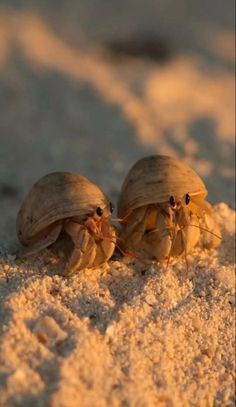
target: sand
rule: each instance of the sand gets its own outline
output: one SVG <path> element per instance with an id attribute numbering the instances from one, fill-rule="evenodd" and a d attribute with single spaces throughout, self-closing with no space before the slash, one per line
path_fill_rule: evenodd
<path id="1" fill-rule="evenodd" d="M 190 0 L 183 2 L 148 0 L 144 1 L 126 0 L 124 9 L 119 2 L 101 2 L 99 9 L 96 1 L 55 2 L 2 0 L 0 8 L 0 311 L 0 407 L 233 407 L 235 370 L 235 300 L 234 253 L 235 213 L 233 209 L 235 197 L 234 178 L 235 173 L 234 44 L 234 1 L 228 1 L 227 6 L 210 0 Z M 222 243 L 217 249 L 208 251 L 198 247 L 188 256 L 189 270 L 183 259 L 174 259 L 168 267 L 153 262 L 125 258 L 116 253 L 107 264 L 92 270 L 85 269 L 70 278 L 58 276 L 59 264 L 50 262 L 47 251 L 23 260 L 16 260 L 15 253 L 19 246 L 15 230 L 16 215 L 24 195 L 38 178 L 52 171 L 72 171 L 80 173 L 99 185 L 116 205 L 122 182 L 128 170 L 138 158 L 154 153 L 171 155 L 180 158 L 198 172 L 207 186 L 209 201 L 214 204 L 214 217 L 222 232 Z"/>
<path id="2" fill-rule="evenodd" d="M 1 296 L 1 346 L 0 361 L 1 381 L 0 406 L 42 406 L 58 407 L 105 406 L 234 406 L 234 370 L 235 366 L 234 337 L 235 282 L 234 277 L 234 212 L 223 203 L 215 207 L 215 215 L 222 230 L 222 244 L 218 249 L 207 251 L 197 247 L 189 257 L 189 270 L 182 259 L 174 260 L 167 268 L 154 262 L 145 262 L 116 256 L 107 264 L 92 270 L 86 269 L 68 279 L 57 275 L 55 266 L 47 264 L 47 256 L 37 256 L 27 261 L 15 261 L 14 256 L 2 255 L 0 260 Z"/>

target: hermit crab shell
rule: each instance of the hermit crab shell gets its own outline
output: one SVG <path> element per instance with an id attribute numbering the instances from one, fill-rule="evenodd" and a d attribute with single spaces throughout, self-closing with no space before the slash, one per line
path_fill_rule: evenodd
<path id="1" fill-rule="evenodd" d="M 44 230 L 60 220 L 76 216 L 82 219 L 95 211 L 97 207 L 103 208 L 109 205 L 108 200 L 100 189 L 86 178 L 75 173 L 63 172 L 55 172 L 42 177 L 39 181 L 34 184 L 32 188 L 26 196 L 17 215 L 17 232 L 20 242 L 26 245 L 33 241 Z"/>
<path id="2" fill-rule="evenodd" d="M 118 211 L 119 217 L 123 217 L 127 216 L 135 209 L 139 207 L 151 204 L 169 202 L 170 196 L 181 198 L 187 193 L 192 197 L 197 197 L 201 202 L 207 194 L 207 190 L 201 178 L 188 166 L 181 161 L 175 158 L 163 155 L 155 155 L 146 157 L 138 161 L 130 170 L 126 177 L 121 190 L 118 206 Z"/>

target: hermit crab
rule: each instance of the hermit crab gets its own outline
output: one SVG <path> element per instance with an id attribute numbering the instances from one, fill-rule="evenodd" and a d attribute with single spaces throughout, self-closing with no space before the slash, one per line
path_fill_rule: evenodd
<path id="1" fill-rule="evenodd" d="M 205 199 L 207 190 L 201 178 L 188 166 L 178 159 L 163 155 L 156 155 L 146 157 L 140 160 L 131 168 L 124 181 L 121 191 L 118 206 L 118 215 L 121 219 L 122 230 L 120 236 L 121 243 L 124 250 L 136 253 L 140 256 L 163 261 L 184 254 L 187 262 L 186 254 L 198 243 L 207 248 L 216 247 L 220 242 L 221 237 L 220 232 L 211 215 L 212 207 Z"/>
<path id="2" fill-rule="evenodd" d="M 109 223 L 109 219 L 113 210 L 112 205 L 108 200 L 100 188 L 83 176 L 74 173 L 64 172 L 55 172 L 42 177 L 39 181 L 35 183 L 23 201 L 17 216 L 17 232 L 20 242 L 25 246 L 18 252 L 18 257 L 24 257 L 40 251 L 45 248 L 55 248 L 59 242 L 60 249 L 64 252 L 66 260 L 63 275 L 69 275 L 80 269 L 87 267 L 94 267 L 108 260 L 112 255 L 115 247 L 116 237 L 116 233 L 114 227 Z"/>

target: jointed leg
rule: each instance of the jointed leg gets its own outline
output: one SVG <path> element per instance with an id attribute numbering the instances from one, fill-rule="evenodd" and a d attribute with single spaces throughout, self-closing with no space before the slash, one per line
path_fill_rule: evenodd
<path id="1" fill-rule="evenodd" d="M 169 224 L 169 219 L 166 214 L 161 212 L 157 212 L 156 226 L 155 229 L 146 232 L 143 239 L 144 243 L 144 250 L 148 253 L 150 257 L 154 257 L 158 261 L 163 261 L 169 256 L 171 248 L 172 243 L 171 234 L 171 228 Z"/>
<path id="2" fill-rule="evenodd" d="M 183 253 L 189 253 L 194 246 L 195 248 L 195 246 L 199 240 L 200 236 L 200 229 L 198 228 L 198 224 L 199 224 L 197 216 L 191 214 L 188 221 L 190 223 L 185 226 L 181 226 L 180 224 L 180 228 L 177 233 L 173 241 L 171 252 L 171 256 L 175 257 L 180 255 Z"/>
<path id="3" fill-rule="evenodd" d="M 116 232 L 114 227 L 107 222 L 103 222 L 102 224 L 101 231 L 101 235 L 105 238 L 98 241 L 96 241 L 96 256 L 94 260 L 94 266 L 98 265 L 105 262 L 107 260 L 111 257 L 114 251 L 116 242 Z"/>
<path id="4" fill-rule="evenodd" d="M 145 232 L 146 224 L 146 219 L 147 213 L 149 209 L 146 207 L 142 207 L 137 209 L 136 209 L 130 216 L 127 221 L 127 223 L 124 223 L 123 229 L 119 237 L 121 242 L 121 245 L 124 250 L 133 250 L 137 249 L 142 240 L 143 236 Z"/>
<path id="5" fill-rule="evenodd" d="M 89 266 L 92 264 L 95 257 L 95 249 L 93 244 L 92 249 L 88 251 L 88 247 L 91 243 L 92 238 L 87 229 L 77 223 L 73 222 L 66 222 L 64 225 L 64 229 L 66 233 L 70 236 L 73 242 L 74 246 L 73 250 L 67 263 L 64 270 L 64 275 L 67 276 L 71 275 L 76 269 L 80 269 L 83 263 L 83 267 Z"/>

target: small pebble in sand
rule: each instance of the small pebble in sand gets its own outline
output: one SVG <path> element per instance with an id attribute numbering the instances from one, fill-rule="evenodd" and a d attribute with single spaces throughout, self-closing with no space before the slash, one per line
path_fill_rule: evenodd
<path id="1" fill-rule="evenodd" d="M 52 346 L 54 346 L 63 341 L 68 337 L 68 334 L 60 328 L 60 327 L 57 323 L 52 317 L 46 316 L 45 317 L 41 317 L 37 322 L 33 330 L 34 333 L 37 337 L 40 342 L 51 347 Z"/>
<path id="2" fill-rule="evenodd" d="M 115 326 L 112 324 L 108 326 L 106 330 L 106 335 L 111 338 L 112 337 L 114 336 L 115 330 Z"/>
<path id="3" fill-rule="evenodd" d="M 149 294 L 147 294 L 145 298 L 145 300 L 148 305 L 153 306 L 157 301 L 157 299 L 155 295 L 151 293 Z"/>

